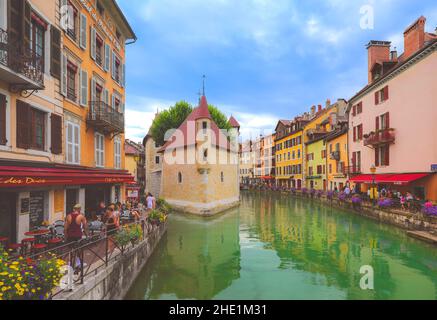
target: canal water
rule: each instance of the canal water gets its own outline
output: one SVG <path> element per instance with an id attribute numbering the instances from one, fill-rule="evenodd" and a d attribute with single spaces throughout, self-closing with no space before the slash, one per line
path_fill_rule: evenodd
<path id="1" fill-rule="evenodd" d="M 126 299 L 347 299 L 437 299 L 437 248 L 409 237 L 402 230 L 315 202 L 272 193 L 244 192 L 242 196 L 242 203 L 240 207 L 213 218 L 203 218 L 181 215 L 171 215 L 168 231 L 149 262 L 128 294 Z M 361 266 L 371 266 L 374 271 L 374 290 L 362 290 L 359 281 L 363 276 L 360 272 Z"/>

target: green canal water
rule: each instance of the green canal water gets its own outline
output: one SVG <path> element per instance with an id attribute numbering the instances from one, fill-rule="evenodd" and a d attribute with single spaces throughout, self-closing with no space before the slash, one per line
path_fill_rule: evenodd
<path id="1" fill-rule="evenodd" d="M 126 299 L 351 299 L 437 299 L 437 248 L 406 236 L 404 231 L 343 211 L 306 200 L 296 199 L 285 195 L 244 192 L 242 196 L 242 203 L 239 208 L 213 218 L 203 218 L 181 215 L 171 215 L 168 231 L 149 262 L 128 294 Z M 373 266 L 374 272 L 374 290 L 361 290 L 360 285 L 360 268 L 365 265 Z"/>

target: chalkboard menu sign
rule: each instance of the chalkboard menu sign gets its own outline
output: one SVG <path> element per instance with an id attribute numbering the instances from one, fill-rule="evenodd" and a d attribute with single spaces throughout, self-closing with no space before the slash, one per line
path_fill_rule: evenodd
<path id="1" fill-rule="evenodd" d="M 28 198 L 22 198 L 21 201 L 21 212 L 19 213 L 23 214 L 27 214 L 29 213 L 30 205 L 30 199 Z"/>
<path id="2" fill-rule="evenodd" d="M 30 225 L 30 229 L 33 229 L 37 227 L 40 227 L 44 221 L 44 192 L 32 192 L 30 195 L 30 214 L 29 219 Z"/>

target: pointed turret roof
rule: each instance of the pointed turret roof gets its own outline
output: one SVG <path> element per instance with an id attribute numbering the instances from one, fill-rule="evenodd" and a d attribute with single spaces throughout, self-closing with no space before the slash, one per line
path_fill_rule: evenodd
<path id="1" fill-rule="evenodd" d="M 229 125 L 230 123 L 231 127 L 236 128 L 240 128 L 240 125 L 238 121 L 232 116 L 231 116 L 229 120 Z"/>
<path id="2" fill-rule="evenodd" d="M 178 129 L 182 132 L 184 139 L 183 143 L 181 140 L 178 144 L 174 144 L 175 136 L 172 136 L 157 152 L 164 152 L 168 146 L 172 144 L 172 147 L 176 148 L 191 145 L 195 145 L 196 141 L 192 139 L 191 135 L 188 134 L 188 123 L 191 121 L 195 121 L 201 119 L 209 119 L 211 122 L 211 129 L 215 134 L 215 138 L 220 141 L 213 141 L 213 145 L 217 147 L 223 148 L 229 150 L 230 147 L 228 139 L 225 137 L 217 125 L 212 118 L 208 108 L 208 103 L 204 94 L 200 99 L 199 106 L 192 111 L 192 112 L 181 125 Z M 221 137 L 221 139 L 218 138 Z"/>

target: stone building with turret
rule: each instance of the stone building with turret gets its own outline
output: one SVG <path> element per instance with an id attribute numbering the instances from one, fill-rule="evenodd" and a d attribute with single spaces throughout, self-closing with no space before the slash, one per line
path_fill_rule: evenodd
<path id="1" fill-rule="evenodd" d="M 167 201 L 177 210 L 205 216 L 209 216 L 233 207 L 239 205 L 239 179 L 238 146 L 239 124 L 233 117 L 230 123 L 232 127 L 231 134 L 234 138 L 229 137 L 216 125 L 209 112 L 206 96 L 202 96 L 199 104 L 161 148 L 157 149 L 150 137 L 145 137 L 146 155 L 146 177 L 146 189 L 151 190 Z M 150 165 L 152 158 L 155 158 L 155 165 Z M 150 170 L 149 165 L 155 169 Z M 160 192 L 156 192 L 159 186 Z M 158 165 L 158 156 L 160 160 Z"/>

